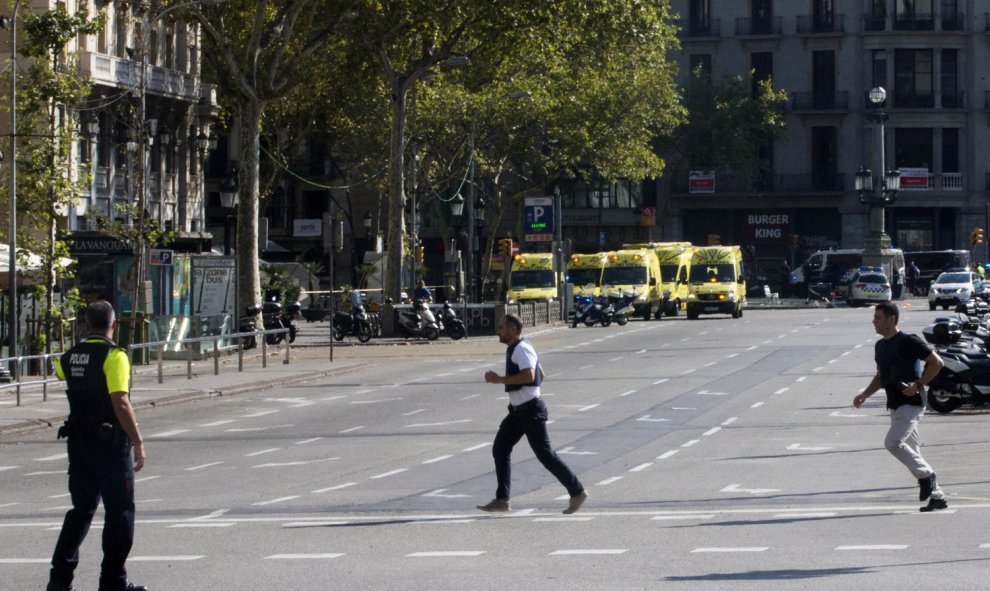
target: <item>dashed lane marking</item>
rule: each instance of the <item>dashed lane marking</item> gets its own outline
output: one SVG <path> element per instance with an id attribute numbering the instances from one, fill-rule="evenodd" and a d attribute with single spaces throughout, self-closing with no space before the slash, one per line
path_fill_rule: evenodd
<path id="1" fill-rule="evenodd" d="M 137 483 L 147 482 L 148 481 L 160 478 L 162 476 L 158 475 L 152 475 L 136 479 L 134 482 Z"/>
<path id="2" fill-rule="evenodd" d="M 270 448 L 262 450 L 246 454 L 244 457 L 253 457 L 279 451 L 279 448 Z"/>
<path id="3" fill-rule="evenodd" d="M 733 423 L 737 420 L 737 417 L 732 417 L 721 423 L 722 426 L 727 426 Z"/>
<path id="4" fill-rule="evenodd" d="M 403 414 L 402 416 L 412 416 L 420 413 L 425 412 L 425 409 L 417 409 Z"/>
<path id="5" fill-rule="evenodd" d="M 380 479 L 384 478 L 404 472 L 408 470 L 407 468 L 400 468 L 370 477 L 372 479 Z"/>
<path id="6" fill-rule="evenodd" d="M 569 516 L 567 517 L 540 517 L 532 519 L 535 522 L 585 522 L 590 521 L 594 519 L 593 517 L 583 517 Z"/>
<path id="7" fill-rule="evenodd" d="M 769 549 L 769 547 L 699 547 L 691 551 L 691 553 L 731 553 L 754 552 L 763 552 Z"/>
<path id="8" fill-rule="evenodd" d="M 162 556 L 131 556 L 127 558 L 128 562 L 165 562 L 188 561 L 193 561 L 202 559 L 205 555 L 164 555 Z"/>
<path id="9" fill-rule="evenodd" d="M 292 496 L 287 496 L 260 502 L 252 503 L 252 506 L 265 506 L 282 502 L 293 500 L 300 498 L 298 495 L 290 495 Z"/>
<path id="10" fill-rule="evenodd" d="M 414 424 L 406 425 L 406 428 L 437 427 L 440 426 L 446 426 L 455 424 L 459 424 L 472 422 L 472 419 L 462 419 L 460 420 L 456 420 L 440 422 L 428 423 L 418 423 Z"/>
<path id="11" fill-rule="evenodd" d="M 223 464 L 223 461 L 218 461 L 196 466 L 190 467 L 185 469 L 185 471 L 194 471 L 211 467 Z"/>
<path id="12" fill-rule="evenodd" d="M 652 385 L 658 385 L 666 382 L 669 381 L 669 378 L 664 378 L 653 382 Z"/>
<path id="13" fill-rule="evenodd" d="M 695 515 L 667 515 L 655 516 L 650 519 L 658 521 L 675 520 L 688 520 L 711 519 L 715 518 L 715 514 L 699 514 Z"/>
<path id="14" fill-rule="evenodd" d="M 577 412 L 584 412 L 595 408 L 601 405 L 597 403 L 589 405 L 588 405 L 578 409 Z"/>
<path id="15" fill-rule="evenodd" d="M 806 380 L 807 376 L 799 376 L 795 381 L 797 384 Z"/>
<path id="16" fill-rule="evenodd" d="M 278 413 L 280 410 L 263 410 L 252 413 L 241 415 L 241 418 L 255 418 L 271 414 Z"/>
<path id="17" fill-rule="evenodd" d="M 646 469 L 652 466 L 654 464 L 651 462 L 647 462 L 634 467 L 628 470 L 630 472 L 638 472 Z"/>
<path id="18" fill-rule="evenodd" d="M 36 471 L 24 474 L 24 476 L 31 476 L 54 475 L 63 475 L 67 472 L 63 469 L 64 470 L 40 471 Z"/>
<path id="19" fill-rule="evenodd" d="M 757 402 L 749 407 L 753 409 L 758 408 L 764 405 L 766 403 L 762 401 L 759 402 Z"/>
<path id="20" fill-rule="evenodd" d="M 294 424 L 285 424 L 281 425 L 276 425 L 263 427 L 245 428 L 236 428 L 226 429 L 225 432 L 232 433 L 255 432 L 260 432 L 278 429 L 290 428 L 294 426 Z"/>
<path id="21" fill-rule="evenodd" d="M 619 395 L 619 397 L 626 397 L 638 391 L 636 390 L 629 390 Z"/>
<path id="22" fill-rule="evenodd" d="M 697 439 L 693 439 L 686 442 L 681 445 L 681 447 L 685 448 L 690 447 L 700 442 L 701 441 Z"/>
<path id="23" fill-rule="evenodd" d="M 358 426 L 350 428 L 339 431 L 340 434 L 344 434 L 354 432 L 359 430 L 365 428 L 364 426 Z"/>
<path id="24" fill-rule="evenodd" d="M 47 563 L 51 561 L 50 557 L 49 559 L 40 558 L 0 558 L 0 564 L 34 564 Z"/>
<path id="25" fill-rule="evenodd" d="M 604 486 L 609 485 L 622 479 L 622 476 L 616 476 L 600 481 L 595 484 L 599 486 Z"/>
<path id="26" fill-rule="evenodd" d="M 229 522 L 194 522 L 190 523 L 181 523 L 168 526 L 168 528 L 221 528 L 230 527 L 236 524 Z"/>
<path id="27" fill-rule="evenodd" d="M 493 444 L 489 443 L 483 443 L 461 450 L 464 452 L 469 452 L 478 450 L 489 446 Z"/>
<path id="28" fill-rule="evenodd" d="M 670 450 L 659 456 L 658 455 L 656 459 L 662 460 L 667 459 L 673 456 L 679 452 L 679 450 Z"/>
<path id="29" fill-rule="evenodd" d="M 199 425 L 201 427 L 210 427 L 223 425 L 232 423 L 236 421 L 235 419 L 225 419 L 223 420 L 219 420 L 206 423 Z"/>
<path id="30" fill-rule="evenodd" d="M 788 391 L 789 388 L 787 387 L 783 387 L 774 392 L 775 395 L 783 394 L 784 392 Z"/>
<path id="31" fill-rule="evenodd" d="M 304 445 L 324 439 L 323 437 L 315 437 L 313 438 L 312 438 L 296 442 L 295 445 Z"/>
<path id="32" fill-rule="evenodd" d="M 717 426 L 710 429 L 702 434 L 704 436 L 710 436 L 716 433 L 722 429 L 722 427 L 718 426 Z"/>
<path id="33" fill-rule="evenodd" d="M 586 555 L 620 555 L 626 553 L 628 549 L 568 549 L 564 550 L 557 550 L 550 553 L 550 556 Z"/>
<path id="34" fill-rule="evenodd" d="M 892 545 L 855 545 L 839 546 L 834 549 L 837 551 L 873 551 L 896 550 L 904 550 L 910 547 L 908 545 L 890 544 Z"/>
<path id="35" fill-rule="evenodd" d="M 420 463 L 425 465 L 434 463 L 442 461 L 453 457 L 453 455 L 444 455 L 423 461 Z"/>
<path id="36" fill-rule="evenodd" d="M 56 461 L 65 459 L 69 458 L 67 453 L 54 454 L 56 455 L 47 456 L 35 459 L 34 461 L 43 462 Z"/>
<path id="37" fill-rule="evenodd" d="M 331 491 L 344 489 L 359 484 L 356 482 L 349 482 L 342 484 L 333 486 L 315 490 L 311 491 L 313 495 L 314 494 L 319 494 Z"/>
<path id="38" fill-rule="evenodd" d="M 21 466 L 0 466 L 0 471 L 4 471 L 13 470 L 18 468 Z"/>
<path id="39" fill-rule="evenodd" d="M 828 518 L 836 516 L 837 512 L 808 512 L 804 513 L 779 513 L 772 516 L 771 519 L 809 519 Z"/>

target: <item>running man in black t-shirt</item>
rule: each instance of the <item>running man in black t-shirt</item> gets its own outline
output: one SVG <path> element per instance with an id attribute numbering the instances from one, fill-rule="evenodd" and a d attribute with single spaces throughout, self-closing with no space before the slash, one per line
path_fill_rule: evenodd
<path id="1" fill-rule="evenodd" d="M 875 306 L 873 321 L 875 330 L 883 338 L 875 344 L 875 357 L 877 372 L 865 390 L 854 398 L 853 404 L 857 409 L 873 394 L 882 388 L 887 394 L 887 407 L 891 416 L 891 425 L 885 440 L 885 448 L 910 470 L 918 480 L 920 489 L 919 501 L 929 500 L 928 505 L 920 508 L 923 513 L 948 508 L 944 494 L 937 482 L 935 472 L 919 453 L 918 423 L 925 412 L 924 399 L 924 388 L 939 372 L 944 364 L 941 357 L 919 337 L 898 331 L 899 308 L 894 304 L 887 302 Z M 924 362 L 924 370 L 919 377 L 918 362 Z"/>

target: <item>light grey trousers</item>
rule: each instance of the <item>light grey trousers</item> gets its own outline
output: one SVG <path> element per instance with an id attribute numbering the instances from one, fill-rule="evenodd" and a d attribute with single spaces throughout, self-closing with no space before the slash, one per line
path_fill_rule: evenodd
<path id="1" fill-rule="evenodd" d="M 899 461 L 918 479 L 927 478 L 935 472 L 921 456 L 918 429 L 919 422 L 925 411 L 925 407 L 905 404 L 890 412 L 891 416 L 891 425 L 885 439 L 885 448 Z M 932 498 L 939 499 L 944 498 L 944 494 L 936 481 L 936 487 L 932 494 Z"/>

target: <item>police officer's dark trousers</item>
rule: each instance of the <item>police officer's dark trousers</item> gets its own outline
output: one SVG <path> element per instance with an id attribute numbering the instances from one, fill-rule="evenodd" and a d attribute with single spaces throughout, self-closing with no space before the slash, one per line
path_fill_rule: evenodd
<path id="1" fill-rule="evenodd" d="M 127 582 L 125 563 L 133 543 L 134 525 L 134 479 L 133 460 L 130 453 L 131 446 L 122 442 L 120 437 L 107 439 L 96 436 L 70 436 L 68 443 L 69 467 L 69 489 L 73 508 L 67 512 L 52 558 L 51 581 L 70 590 L 75 568 L 79 561 L 79 548 L 87 534 L 99 502 L 103 501 L 105 516 L 102 542 L 103 558 L 99 586 L 100 590 L 123 590 Z"/>
<path id="2" fill-rule="evenodd" d="M 493 451 L 497 480 L 496 498 L 509 500 L 511 484 L 511 453 L 514 446 L 525 435 L 538 460 L 558 479 L 572 497 L 580 494 L 585 489 L 578 478 L 560 458 L 552 448 L 546 425 L 548 414 L 547 408 L 542 398 L 537 398 L 516 407 L 509 405 L 509 413 L 501 423 L 493 445 Z"/>

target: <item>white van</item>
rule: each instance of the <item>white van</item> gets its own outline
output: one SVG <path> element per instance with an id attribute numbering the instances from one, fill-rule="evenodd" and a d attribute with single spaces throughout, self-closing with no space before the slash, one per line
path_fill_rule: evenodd
<path id="1" fill-rule="evenodd" d="M 839 249 L 840 250 L 817 251 L 793 271 L 790 282 L 796 293 L 805 293 L 809 284 L 814 285 L 819 283 L 831 285 L 837 298 L 846 298 L 848 285 L 853 273 L 863 265 L 862 255 L 864 249 Z M 903 296 L 905 281 L 905 263 L 903 251 L 899 249 L 887 249 L 883 253 L 891 257 L 890 265 L 885 265 L 883 270 L 891 282 L 892 297 L 897 300 Z"/>

